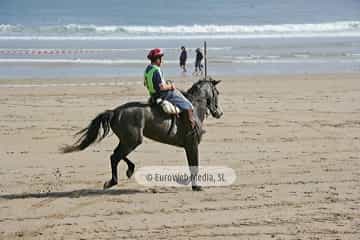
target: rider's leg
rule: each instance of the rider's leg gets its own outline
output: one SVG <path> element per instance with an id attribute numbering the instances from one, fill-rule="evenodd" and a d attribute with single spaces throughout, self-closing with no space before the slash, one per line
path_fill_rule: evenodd
<path id="1" fill-rule="evenodd" d="M 186 129 L 187 135 L 191 135 L 195 133 L 199 135 L 203 133 L 202 132 L 198 130 L 202 129 L 197 125 L 196 116 L 194 115 L 193 106 L 191 102 L 179 91 L 178 90 L 174 90 L 167 93 L 167 95 L 163 98 L 165 99 L 173 104 L 182 110 L 183 121 Z"/>
<path id="2" fill-rule="evenodd" d="M 185 109 L 187 117 L 187 121 L 189 125 L 192 128 L 190 129 L 194 129 L 196 125 L 196 123 L 193 110 L 194 109 L 190 108 L 186 110 Z"/>

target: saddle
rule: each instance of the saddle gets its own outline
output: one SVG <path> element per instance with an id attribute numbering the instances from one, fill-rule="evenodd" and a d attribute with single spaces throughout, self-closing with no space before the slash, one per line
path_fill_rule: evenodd
<path id="1" fill-rule="evenodd" d="M 152 106 L 156 106 L 161 108 L 163 112 L 171 117 L 171 122 L 170 127 L 167 133 L 167 135 L 171 135 L 172 131 L 173 132 L 175 125 L 175 120 L 176 118 L 180 113 L 181 112 L 179 108 L 168 101 L 161 98 L 150 97 L 149 100 L 149 104 Z"/>
<path id="2" fill-rule="evenodd" d="M 150 101 L 150 103 L 155 105 L 159 105 L 164 112 L 164 113 L 172 115 L 177 115 L 181 112 L 179 108 L 168 101 L 160 98 L 157 98 L 151 97 L 149 101 Z"/>
<path id="3" fill-rule="evenodd" d="M 175 126 L 175 121 L 176 117 L 178 117 L 181 112 L 181 111 L 178 107 L 174 105 L 170 102 L 161 98 L 150 97 L 149 101 L 150 105 L 153 105 L 158 106 L 162 109 L 164 113 L 170 115 L 171 117 L 171 122 L 170 127 L 167 133 L 167 135 L 171 135 Z M 206 132 L 197 126 L 197 128 L 195 132 L 194 132 L 197 136 L 199 142 L 201 138 L 201 136 Z"/>

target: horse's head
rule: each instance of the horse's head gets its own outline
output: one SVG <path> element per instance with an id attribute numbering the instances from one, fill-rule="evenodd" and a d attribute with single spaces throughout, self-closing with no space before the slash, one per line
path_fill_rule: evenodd
<path id="1" fill-rule="evenodd" d="M 212 80 L 212 78 L 209 82 L 209 87 L 206 92 L 207 92 L 207 107 L 212 115 L 212 116 L 216 118 L 220 118 L 223 114 L 223 112 L 219 104 L 218 99 L 219 94 L 220 94 L 216 86 L 218 84 L 222 81 L 220 80 Z"/>
<path id="2" fill-rule="evenodd" d="M 211 77 L 210 80 L 201 80 L 194 84 L 190 90 L 189 91 L 190 94 L 197 98 L 206 100 L 206 107 L 210 112 L 212 116 L 216 118 L 220 118 L 223 114 L 223 113 L 219 104 L 218 100 L 219 92 L 215 85 L 219 84 L 222 80 L 213 80 Z"/>

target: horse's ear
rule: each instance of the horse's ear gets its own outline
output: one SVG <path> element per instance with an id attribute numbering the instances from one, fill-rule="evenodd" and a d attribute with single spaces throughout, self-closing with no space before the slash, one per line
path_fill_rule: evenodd
<path id="1" fill-rule="evenodd" d="M 212 81 L 214 86 L 220 83 L 222 81 L 220 80 L 214 80 Z"/>

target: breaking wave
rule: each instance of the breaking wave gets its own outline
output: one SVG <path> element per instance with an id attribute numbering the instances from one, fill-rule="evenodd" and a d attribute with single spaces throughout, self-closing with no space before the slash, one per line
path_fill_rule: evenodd
<path id="1" fill-rule="evenodd" d="M 49 26 L 33 26 L 33 27 L 18 25 L 0 24 L 0 36 L 67 36 L 75 34 L 77 36 L 131 36 L 174 35 L 192 35 L 213 34 L 217 35 L 222 34 L 233 35 L 249 34 L 256 35 L 256 34 L 263 35 L 280 34 L 284 35 L 289 34 L 314 34 L 344 32 L 342 33 L 360 32 L 360 21 L 341 21 L 337 22 L 318 23 L 296 24 L 262 25 L 187 25 L 165 26 L 113 25 L 73 24 Z"/>

